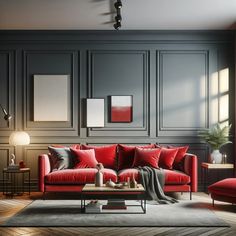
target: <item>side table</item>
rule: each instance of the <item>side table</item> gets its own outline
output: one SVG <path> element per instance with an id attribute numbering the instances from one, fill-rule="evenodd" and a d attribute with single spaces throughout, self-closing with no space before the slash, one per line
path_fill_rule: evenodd
<path id="1" fill-rule="evenodd" d="M 9 195 L 13 196 L 20 193 L 25 193 L 25 189 L 24 184 L 25 186 L 26 181 L 25 177 L 28 176 L 28 193 L 30 196 L 30 168 L 23 168 L 16 170 L 10 170 L 6 168 L 4 168 L 3 171 L 3 195 Z M 18 180 L 18 176 L 22 178 L 20 178 Z M 20 184 L 21 181 L 21 186 Z"/>
<path id="2" fill-rule="evenodd" d="M 229 169 L 227 170 L 232 170 L 233 173 L 234 169 L 234 164 L 227 163 L 225 164 L 217 164 L 202 162 L 201 165 L 201 176 L 204 189 L 204 192 L 208 192 L 206 190 L 206 183 L 209 178 L 209 173 L 212 169 L 213 171 L 216 170 L 225 170 Z"/>

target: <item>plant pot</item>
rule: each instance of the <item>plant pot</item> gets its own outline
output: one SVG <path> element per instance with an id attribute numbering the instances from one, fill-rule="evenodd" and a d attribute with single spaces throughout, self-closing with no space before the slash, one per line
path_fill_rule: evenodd
<path id="1" fill-rule="evenodd" d="M 211 162 L 214 163 L 218 164 L 222 163 L 222 155 L 219 150 L 213 150 L 213 152 L 211 154 Z"/>

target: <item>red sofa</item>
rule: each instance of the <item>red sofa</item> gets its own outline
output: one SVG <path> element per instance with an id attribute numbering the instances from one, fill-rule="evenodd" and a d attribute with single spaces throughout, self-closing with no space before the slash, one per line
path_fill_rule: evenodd
<path id="1" fill-rule="evenodd" d="M 80 192 L 86 183 L 94 183 L 96 171 L 98 170 L 95 168 L 64 169 L 63 170 L 53 171 L 51 170 L 50 159 L 49 160 L 50 154 L 43 154 L 39 156 L 39 161 L 38 165 L 39 169 L 39 190 L 45 194 L 47 192 Z M 192 154 L 186 153 L 183 158 L 182 163 L 182 171 L 173 169 L 164 169 L 165 175 L 165 179 L 164 192 L 190 192 L 190 200 L 191 198 L 192 192 L 196 192 L 198 184 L 197 181 L 197 156 Z M 128 177 L 134 176 L 139 183 L 139 173 L 137 169 L 133 168 L 126 168 L 118 170 L 110 168 L 106 168 L 106 165 L 103 170 L 104 182 L 111 180 L 115 182 L 119 182 L 126 181 Z M 119 158 L 119 152 L 118 155 Z"/>

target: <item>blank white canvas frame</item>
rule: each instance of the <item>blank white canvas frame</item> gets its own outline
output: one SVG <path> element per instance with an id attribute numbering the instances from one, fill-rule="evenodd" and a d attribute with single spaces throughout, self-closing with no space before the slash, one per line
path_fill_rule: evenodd
<path id="1" fill-rule="evenodd" d="M 96 98 L 88 98 L 86 102 L 87 107 L 87 119 L 86 126 L 89 127 L 104 127 L 104 122 L 105 118 L 104 111 L 105 113 L 104 106 L 104 99 Z"/>
<path id="2" fill-rule="evenodd" d="M 70 92 L 69 75 L 34 75 L 34 121 L 69 121 L 69 114 Z"/>

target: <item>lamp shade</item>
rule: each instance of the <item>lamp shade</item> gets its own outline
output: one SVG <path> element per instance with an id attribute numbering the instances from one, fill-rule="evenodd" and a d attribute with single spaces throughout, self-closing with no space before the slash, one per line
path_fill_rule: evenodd
<path id="1" fill-rule="evenodd" d="M 21 131 L 18 131 L 14 132 L 10 135 L 9 140 L 9 144 L 14 146 L 21 145 L 26 145 L 30 144 L 30 137 L 28 133 Z"/>

